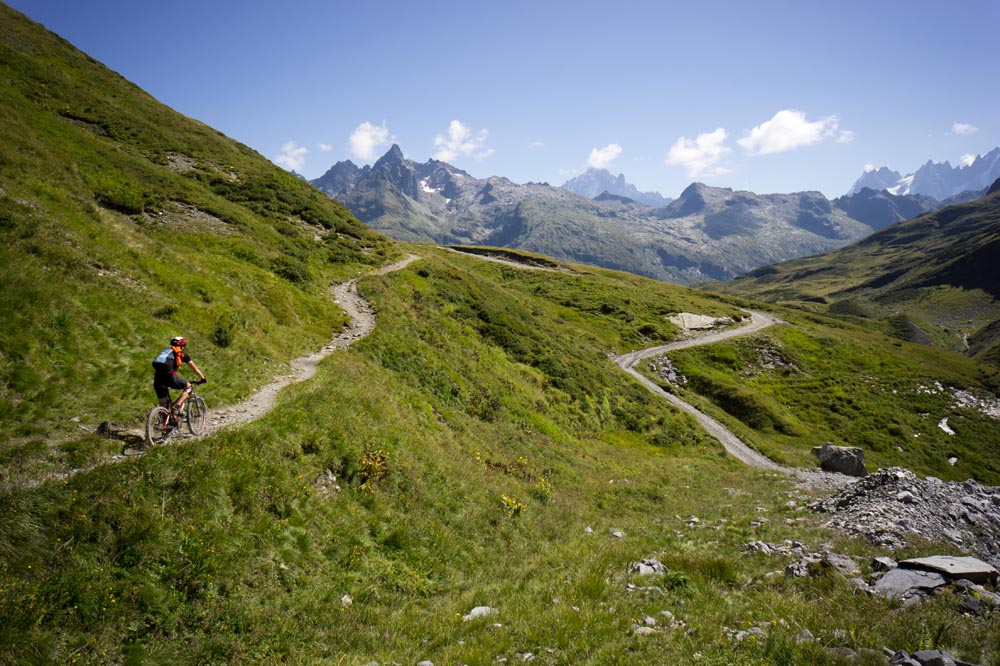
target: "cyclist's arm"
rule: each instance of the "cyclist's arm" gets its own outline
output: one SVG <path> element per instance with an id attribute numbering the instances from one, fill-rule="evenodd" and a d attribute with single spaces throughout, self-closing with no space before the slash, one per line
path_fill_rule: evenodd
<path id="1" fill-rule="evenodd" d="M 205 380 L 205 376 L 196 365 L 193 361 L 189 361 L 188 364 L 193 371 L 201 380 Z"/>

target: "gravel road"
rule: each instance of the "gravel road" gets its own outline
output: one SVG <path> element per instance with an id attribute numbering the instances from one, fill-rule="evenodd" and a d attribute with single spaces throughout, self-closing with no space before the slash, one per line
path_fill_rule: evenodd
<path id="1" fill-rule="evenodd" d="M 719 441 L 727 452 L 748 466 L 760 469 L 777 471 L 796 477 L 805 485 L 829 489 L 838 488 L 854 481 L 851 477 L 814 470 L 787 467 L 778 464 L 750 447 L 721 423 L 670 392 L 666 391 L 654 382 L 637 371 L 635 367 L 641 360 L 665 354 L 670 351 L 708 344 L 735 337 L 754 334 L 771 326 L 786 323 L 774 316 L 760 311 L 749 311 L 751 316 L 739 327 L 710 333 L 662 345 L 611 357 L 623 370 L 633 376 L 649 390 L 694 417 L 705 430 Z"/>

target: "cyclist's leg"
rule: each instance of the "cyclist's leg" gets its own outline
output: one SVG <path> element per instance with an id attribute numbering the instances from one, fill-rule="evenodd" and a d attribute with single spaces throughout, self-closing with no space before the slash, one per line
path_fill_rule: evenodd
<path id="1" fill-rule="evenodd" d="M 170 399 L 169 390 L 162 377 L 158 376 L 154 378 L 153 387 L 160 406 L 169 411 L 170 405 Z M 167 425 L 165 421 L 169 420 L 165 414 L 161 420 L 161 427 Z"/>
<path id="2" fill-rule="evenodd" d="M 179 412 L 183 407 L 192 390 L 192 384 L 183 380 L 178 378 L 178 383 L 173 387 L 181 389 L 181 393 L 174 402 L 174 406 Z"/>
<path id="3" fill-rule="evenodd" d="M 153 387 L 158 400 L 159 405 L 168 408 L 170 403 L 170 398 L 168 386 L 163 382 L 161 378 L 158 377 L 154 378 Z"/>

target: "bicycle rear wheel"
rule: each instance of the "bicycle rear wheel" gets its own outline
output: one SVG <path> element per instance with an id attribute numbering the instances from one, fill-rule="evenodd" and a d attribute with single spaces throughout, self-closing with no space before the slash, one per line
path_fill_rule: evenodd
<path id="1" fill-rule="evenodd" d="M 204 399 L 199 396 L 193 396 L 186 402 L 186 419 L 188 428 L 191 434 L 196 436 L 202 434 L 205 430 L 207 423 L 207 405 Z"/>
<path id="2" fill-rule="evenodd" d="M 168 410 L 161 406 L 157 406 L 150 411 L 147 418 L 145 434 L 146 445 L 151 445 L 160 444 L 169 439 L 173 426 L 170 420 L 170 415 Z"/>

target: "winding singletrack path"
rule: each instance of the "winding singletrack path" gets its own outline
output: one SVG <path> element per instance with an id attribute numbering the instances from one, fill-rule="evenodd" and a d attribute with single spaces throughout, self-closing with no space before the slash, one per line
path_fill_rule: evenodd
<path id="1" fill-rule="evenodd" d="M 295 359 L 290 364 L 295 373 L 281 378 L 260 389 L 245 401 L 231 406 L 210 411 L 208 433 L 228 427 L 253 421 L 272 409 L 280 390 L 293 383 L 305 381 L 313 377 L 320 361 L 335 350 L 345 348 L 356 341 L 369 335 L 375 328 L 376 318 L 369 304 L 357 293 L 357 279 L 332 286 L 331 290 L 334 301 L 344 309 L 350 318 L 350 324 L 338 335 L 315 353 Z M 411 255 L 404 259 L 376 270 L 370 275 L 384 275 L 404 268 L 420 257 Z"/>
<path id="2" fill-rule="evenodd" d="M 670 351 L 708 344 L 735 337 L 753 334 L 777 324 L 785 324 L 783 320 L 764 312 L 749 310 L 751 316 L 739 327 L 718 331 L 620 355 L 609 356 L 622 370 L 631 375 L 653 393 L 663 398 L 676 407 L 692 415 L 704 429 L 721 443 L 727 452 L 745 464 L 755 468 L 786 473 L 813 485 L 839 485 L 849 477 L 816 471 L 781 466 L 747 445 L 721 423 L 670 392 L 664 390 L 654 382 L 637 371 L 635 367 L 641 360 L 665 354 Z M 499 257 L 486 256 L 474 253 L 465 253 L 469 256 L 510 265 L 527 270 L 552 270 Z"/>
<path id="3" fill-rule="evenodd" d="M 789 474 L 808 484 L 828 487 L 839 486 L 854 480 L 842 475 L 782 466 L 751 448 L 721 423 L 658 385 L 637 371 L 634 367 L 642 360 L 675 350 L 713 343 L 730 338 L 753 334 L 783 321 L 772 315 L 758 311 L 749 311 L 751 315 L 742 326 L 610 357 L 621 369 L 635 378 L 649 390 L 694 417 L 705 430 L 720 442 L 727 452 L 748 466 Z M 341 333 L 315 353 L 291 361 L 294 372 L 260 389 L 243 402 L 227 407 L 210 411 L 209 433 L 253 421 L 272 409 L 281 388 L 309 379 L 315 374 L 318 363 L 335 350 L 344 348 L 373 332 L 376 322 L 371 306 L 357 294 L 357 278 L 331 287 L 333 298 L 349 315 L 350 323 Z M 372 275 L 382 275 L 402 269 L 421 257 L 411 255 L 404 259 L 374 271 Z M 100 464 L 73 470 L 65 474 L 50 476 L 37 482 L 67 478 L 96 467 Z M 547 270 L 541 267 L 491 257 L 487 259 L 529 270 Z M 135 456 L 114 456 L 109 462 L 119 462 Z"/>
<path id="4" fill-rule="evenodd" d="M 376 324 L 375 314 L 369 304 L 357 293 L 357 278 L 330 287 L 333 300 L 346 311 L 350 319 L 349 325 L 316 353 L 294 359 L 290 364 L 294 372 L 264 386 L 243 402 L 219 409 L 209 408 L 209 422 L 205 435 L 226 428 L 248 423 L 261 417 L 273 408 L 280 390 L 288 385 L 304 381 L 314 376 L 319 362 L 337 349 L 343 349 L 372 332 Z M 149 450 L 144 447 L 130 445 L 144 440 L 144 431 L 139 430 L 132 432 L 118 433 L 118 438 L 126 441 L 122 455 L 115 455 L 91 465 L 58 473 L 50 473 L 22 485 L 29 488 L 51 481 L 62 481 L 104 465 L 117 463 L 136 458 Z M 375 270 L 368 275 L 384 275 L 404 268 L 421 257 L 411 255 L 402 260 Z M 172 441 L 181 442 L 194 437 L 179 431 Z"/>

